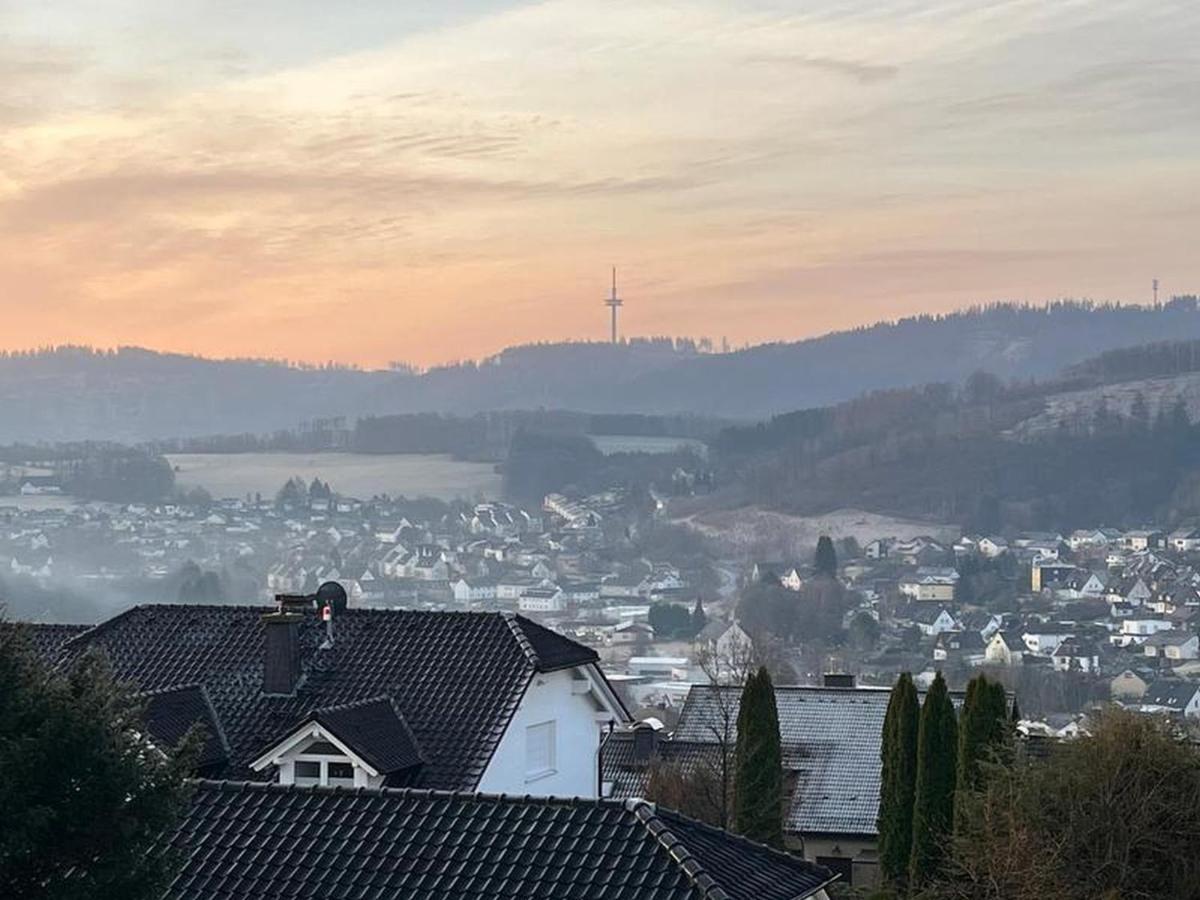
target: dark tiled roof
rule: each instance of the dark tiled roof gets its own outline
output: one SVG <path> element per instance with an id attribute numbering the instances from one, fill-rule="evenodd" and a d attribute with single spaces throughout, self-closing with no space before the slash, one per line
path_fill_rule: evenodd
<path id="1" fill-rule="evenodd" d="M 166 895 L 177 900 L 237 900 L 241 898 L 489 898 L 576 898 L 586 900 L 799 900 L 816 892 L 833 877 L 826 870 L 641 802 L 518 798 L 395 789 L 359 790 L 288 787 L 261 783 L 200 782 L 189 813 L 169 843 L 187 860 Z"/>
<path id="2" fill-rule="evenodd" d="M 229 759 L 229 748 L 209 698 L 202 685 L 190 684 L 149 692 L 143 695 L 145 725 L 151 736 L 158 742 L 169 747 L 175 747 L 194 724 L 198 724 L 203 728 L 205 741 L 196 765 L 202 770 L 227 763 Z"/>
<path id="3" fill-rule="evenodd" d="M 306 716 L 328 707 L 388 696 L 402 713 L 426 760 L 418 781 L 421 788 L 474 789 L 535 671 L 594 662 L 594 651 L 557 636 L 519 616 L 490 613 L 448 613 L 354 608 L 336 617 L 333 648 L 320 651 L 326 632 L 315 613 L 307 614 L 300 627 L 303 678 L 294 696 L 262 695 L 264 650 L 262 615 L 273 610 L 261 607 L 181 605 L 146 605 L 129 610 L 77 636 L 68 646 L 73 654 L 95 645 L 106 650 L 119 677 L 131 680 L 147 691 L 189 683 L 204 684 L 232 749 L 228 775 L 254 778 L 247 765 Z"/>
<path id="4" fill-rule="evenodd" d="M 1142 704 L 1166 707 L 1173 710 L 1184 710 L 1200 688 L 1200 684 L 1180 679 L 1160 679 L 1149 684 L 1141 700 Z"/>
<path id="5" fill-rule="evenodd" d="M 390 699 L 386 697 L 379 697 L 360 702 L 332 707 L 315 712 L 308 720 L 315 720 L 347 745 L 380 773 L 390 774 L 421 764 L 423 760 L 419 747 L 407 724 Z"/>
<path id="6" fill-rule="evenodd" d="M 648 762 L 637 758 L 634 751 L 633 733 L 629 732 L 614 732 L 604 746 L 602 759 L 605 782 L 612 782 L 612 797 L 623 799 L 645 797 L 649 772 Z M 713 743 L 660 739 L 655 749 L 655 758 L 666 764 L 676 766 L 684 776 L 690 776 L 702 771 L 717 773 L 721 771 L 720 746 Z M 732 744 L 730 744 L 728 765 L 732 768 Z"/>
<path id="7" fill-rule="evenodd" d="M 24 629 L 35 652 L 42 661 L 48 664 L 53 664 L 59 659 L 65 643 L 87 630 L 89 625 L 40 624 L 22 623 L 21 627 Z M 10 627 L 5 625 L 0 627 Z"/>

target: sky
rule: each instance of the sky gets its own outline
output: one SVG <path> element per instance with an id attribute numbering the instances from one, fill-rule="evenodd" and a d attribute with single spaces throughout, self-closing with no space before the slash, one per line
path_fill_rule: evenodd
<path id="1" fill-rule="evenodd" d="M 1008 0 L 810 0 L 803 2 L 556 0 L 541 3 L 287 0 L 0 0 L 0 348 L 15 349 L 55 344 L 136 345 L 215 356 L 257 356 L 378 366 L 397 359 L 422 365 L 483 356 L 515 343 L 607 337 L 609 266 L 619 266 L 623 333 L 707 336 L 740 344 L 794 339 L 884 319 L 1002 300 L 1039 302 L 1064 297 L 1146 302 L 1155 276 L 1166 294 L 1200 292 L 1200 4 L 1192 0 Z"/>

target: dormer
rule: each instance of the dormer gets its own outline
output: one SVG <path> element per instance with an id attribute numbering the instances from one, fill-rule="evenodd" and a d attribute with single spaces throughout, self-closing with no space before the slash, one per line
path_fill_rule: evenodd
<path id="1" fill-rule="evenodd" d="M 317 710 L 309 714 L 250 764 L 255 772 L 274 770 L 275 780 L 282 784 L 358 787 L 403 786 L 410 783 L 424 761 L 416 741 L 402 716 L 388 697 L 378 697 L 369 700 Z"/>

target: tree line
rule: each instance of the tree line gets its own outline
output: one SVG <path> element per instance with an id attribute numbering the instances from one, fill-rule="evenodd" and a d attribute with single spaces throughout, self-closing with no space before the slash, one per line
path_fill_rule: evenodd
<path id="1" fill-rule="evenodd" d="M 1096 714 L 1090 735 L 1035 751 L 1028 742 L 1018 740 L 1013 725 L 1020 715 L 1014 700 L 1010 709 L 1002 686 L 980 675 L 970 681 L 958 714 L 939 672 L 921 705 L 910 675 L 902 675 L 893 689 L 883 728 L 881 748 L 882 773 L 879 818 L 879 857 L 883 886 L 877 897 L 922 900 L 1017 900 L 1051 897 L 1075 900 L 1098 898 L 1196 898 L 1200 893 L 1200 751 L 1173 723 L 1111 708 Z"/>

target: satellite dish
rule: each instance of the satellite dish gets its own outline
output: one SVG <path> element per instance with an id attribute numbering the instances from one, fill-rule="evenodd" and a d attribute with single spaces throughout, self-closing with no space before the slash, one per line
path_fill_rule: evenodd
<path id="1" fill-rule="evenodd" d="M 348 605 L 348 598 L 345 590 L 339 583 L 331 581 L 320 585 L 315 595 L 318 607 L 330 609 L 334 616 L 345 612 Z M 322 617 L 326 618 L 323 612 Z"/>

